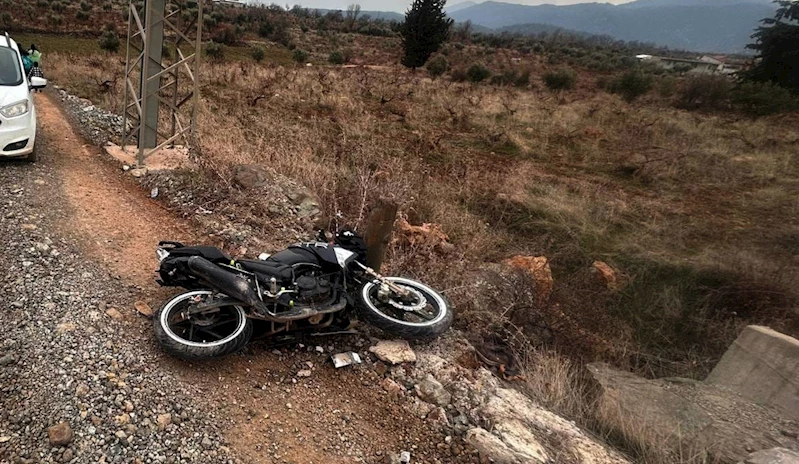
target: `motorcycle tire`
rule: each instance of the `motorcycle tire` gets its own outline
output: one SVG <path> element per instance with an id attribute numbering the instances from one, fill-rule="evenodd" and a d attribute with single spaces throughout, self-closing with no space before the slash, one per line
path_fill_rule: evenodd
<path id="1" fill-rule="evenodd" d="M 386 277 L 386 279 L 398 285 L 409 287 L 423 294 L 430 304 L 437 308 L 437 313 L 432 319 L 421 322 L 409 321 L 395 317 L 380 309 L 386 306 L 375 300 L 374 293 L 379 285 L 373 282 L 367 282 L 359 288 L 356 298 L 358 312 L 366 322 L 386 332 L 398 337 L 411 340 L 422 340 L 436 338 L 449 329 L 453 322 L 454 315 L 451 305 L 445 297 L 425 284 L 411 279 L 396 277 Z"/>
<path id="2" fill-rule="evenodd" d="M 165 303 L 156 313 L 154 319 L 155 337 L 162 349 L 172 356 L 187 360 L 200 360 L 225 356 L 241 350 L 249 341 L 253 332 L 253 323 L 246 315 L 244 308 L 240 306 L 227 306 L 220 308 L 219 314 L 208 316 L 222 318 L 222 322 L 207 319 L 194 324 L 190 321 L 181 321 L 180 325 L 188 322 L 188 327 L 181 327 L 174 323 L 170 324 L 170 317 L 191 299 L 201 296 L 207 296 L 216 293 L 210 290 L 193 290 L 176 295 Z M 207 341 L 201 338 L 202 333 L 212 326 L 215 328 L 220 327 L 226 330 L 219 339 Z M 216 332 L 205 332 L 209 337 L 214 338 L 210 333 L 219 336 Z"/>

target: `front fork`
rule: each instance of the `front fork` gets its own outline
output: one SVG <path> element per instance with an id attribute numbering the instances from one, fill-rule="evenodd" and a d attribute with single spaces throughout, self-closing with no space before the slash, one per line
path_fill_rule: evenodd
<path id="1" fill-rule="evenodd" d="M 409 291 L 395 284 L 381 275 L 371 268 L 362 264 L 362 263 L 356 261 L 356 264 L 361 267 L 364 273 L 376 280 L 381 284 L 378 290 L 378 298 L 382 301 L 387 301 L 392 292 L 403 298 L 409 297 L 410 293 Z"/>

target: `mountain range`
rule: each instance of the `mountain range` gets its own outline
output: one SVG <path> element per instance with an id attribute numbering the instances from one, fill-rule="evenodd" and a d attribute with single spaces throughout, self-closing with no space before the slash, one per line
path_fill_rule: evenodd
<path id="1" fill-rule="evenodd" d="M 585 3 L 559 6 L 555 5 L 525 5 L 492 1 L 480 3 L 468 2 L 453 5 L 447 8 L 448 14 L 458 22 L 470 21 L 474 24 L 490 28 L 498 32 L 505 30 L 524 30 L 524 24 L 544 24 L 597 35 L 604 35 L 627 41 L 647 42 L 678 49 L 707 52 L 732 53 L 746 53 L 746 45 L 752 42 L 750 36 L 763 18 L 774 16 L 775 7 L 766 0 L 637 0 L 632 2 L 618 5 L 603 3 Z"/>

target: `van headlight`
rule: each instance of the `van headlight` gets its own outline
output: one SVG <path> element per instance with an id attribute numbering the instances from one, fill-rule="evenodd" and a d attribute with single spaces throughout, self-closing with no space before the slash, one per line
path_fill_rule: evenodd
<path id="1" fill-rule="evenodd" d="M 25 114 L 29 111 L 29 102 L 26 100 L 25 100 L 0 108 L 0 114 L 7 118 L 12 118 L 21 116 Z"/>

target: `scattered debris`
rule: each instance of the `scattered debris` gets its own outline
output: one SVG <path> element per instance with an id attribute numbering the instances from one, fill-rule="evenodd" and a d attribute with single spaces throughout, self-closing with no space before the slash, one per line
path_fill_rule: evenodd
<path id="1" fill-rule="evenodd" d="M 148 169 L 145 167 L 140 167 L 129 170 L 130 174 L 134 177 L 139 178 L 144 176 L 148 173 Z"/>
<path id="2" fill-rule="evenodd" d="M 11 440 L 11 436 L 0 436 L 0 443 L 5 443 Z"/>
<path id="3" fill-rule="evenodd" d="M 136 301 L 134 304 L 134 308 L 141 314 L 147 317 L 153 317 L 154 313 L 153 309 L 146 303 L 142 301 Z"/>
<path id="4" fill-rule="evenodd" d="M 315 349 L 316 352 L 320 353 L 324 353 L 324 348 L 321 346 L 316 346 Z"/>
<path id="5" fill-rule="evenodd" d="M 297 372 L 297 377 L 309 377 L 312 375 L 312 371 L 309 369 L 304 369 Z"/>
<path id="6" fill-rule="evenodd" d="M 157 198 L 157 197 L 159 193 L 159 188 L 157 187 L 153 187 L 151 190 L 151 195 L 150 193 L 151 198 Z"/>
<path id="7" fill-rule="evenodd" d="M 415 353 L 410 347 L 406 340 L 381 340 L 375 345 L 369 348 L 369 351 L 375 354 L 381 361 L 388 362 L 395 365 L 407 362 L 416 362 L 417 358 Z"/>
<path id="8" fill-rule="evenodd" d="M 346 366 L 353 364 L 361 364 L 362 361 L 358 353 L 352 352 L 345 353 L 340 353 L 336 354 L 331 357 L 335 367 L 338 368 Z"/>
<path id="9" fill-rule="evenodd" d="M 400 454 L 400 463 L 403 464 L 409 464 L 410 462 L 411 457 L 411 453 L 408 451 L 402 451 Z"/>

